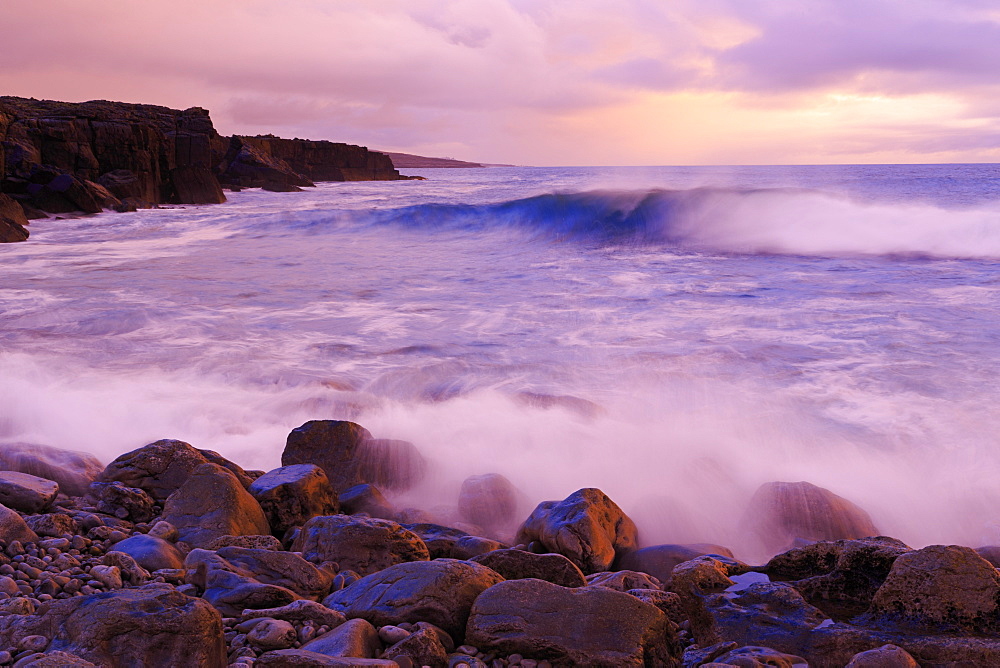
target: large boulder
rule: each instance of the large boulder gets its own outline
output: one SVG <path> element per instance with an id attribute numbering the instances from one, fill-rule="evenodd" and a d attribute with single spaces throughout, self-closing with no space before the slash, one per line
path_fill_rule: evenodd
<path id="1" fill-rule="evenodd" d="M 527 579 L 502 582 L 483 592 L 472 606 L 466 630 L 465 642 L 481 650 L 549 659 L 561 665 L 607 667 L 636 666 L 680 666 L 680 648 L 675 632 L 667 617 L 656 607 L 627 594 L 602 587 L 566 588 L 539 580 Z"/>
<path id="2" fill-rule="evenodd" d="M 850 661 L 845 668 L 919 668 L 919 665 L 911 655 L 900 647 L 891 644 L 887 644 L 881 647 L 857 653 Z"/>
<path id="3" fill-rule="evenodd" d="M 492 473 L 481 475 L 470 476 L 463 481 L 459 494 L 458 509 L 461 516 L 467 521 L 491 531 L 510 526 L 516 523 L 520 494 L 507 478 L 499 474 Z"/>
<path id="4" fill-rule="evenodd" d="M 81 496 L 87 493 L 89 486 L 104 470 L 104 466 L 94 456 L 87 453 L 61 449 L 43 445 L 23 443 L 0 443 L 0 469 L 16 471 L 33 475 L 56 482 L 62 492 L 70 496 Z"/>
<path id="5" fill-rule="evenodd" d="M 616 558 L 637 548 L 637 529 L 631 519 L 608 497 L 598 489 L 588 488 L 579 490 L 560 502 L 543 502 L 536 508 L 518 531 L 516 543 L 538 543 L 544 551 L 562 554 L 578 565 L 585 574 L 609 570 Z"/>
<path id="6" fill-rule="evenodd" d="M 313 464 L 295 464 L 271 470 L 252 482 L 248 490 L 258 502 L 263 510 L 274 533 L 280 536 L 291 527 L 300 526 L 313 517 L 337 514 L 339 510 L 337 497 L 323 469 Z"/>
<path id="7" fill-rule="evenodd" d="M 468 533 L 459 529 L 438 524 L 420 522 L 422 523 L 404 523 L 400 526 L 417 535 L 427 547 L 431 559 L 442 558 L 455 558 L 455 546 L 458 541 L 470 535 Z"/>
<path id="8" fill-rule="evenodd" d="M 304 644 L 302 649 L 334 657 L 378 658 L 382 648 L 377 630 L 367 620 L 357 618 L 349 620 L 324 634 Z"/>
<path id="9" fill-rule="evenodd" d="M 377 626 L 425 621 L 440 627 L 454 637 L 462 637 L 472 603 L 482 592 L 503 580 L 499 574 L 479 564 L 449 559 L 438 559 L 433 561 L 398 564 L 367 576 L 326 598 L 324 604 L 343 613 L 350 618 L 362 618 Z"/>
<path id="10" fill-rule="evenodd" d="M 746 509 L 743 521 L 759 543 L 761 549 L 771 555 L 788 548 L 798 539 L 813 541 L 865 538 L 880 535 L 868 513 L 853 503 L 825 489 L 807 482 L 771 482 L 763 485 L 755 492 Z"/>
<path id="11" fill-rule="evenodd" d="M 227 665 L 226 646 L 220 614 L 203 600 L 187 596 L 164 584 L 152 584 L 141 587 L 54 601 L 37 620 L 39 634 L 53 639 L 48 649 L 68 652 L 103 666 L 145 665 L 222 667 Z"/>
<path id="12" fill-rule="evenodd" d="M 318 564 L 328 561 L 335 561 L 343 569 L 350 569 L 362 575 L 370 574 L 396 564 L 414 561 L 426 561 L 430 558 L 427 547 L 416 534 L 389 520 L 335 515 L 311 518 L 302 528 L 292 546 L 292 551 L 301 552 L 305 559 Z"/>
<path id="13" fill-rule="evenodd" d="M 644 572 L 664 582 L 669 581 L 673 568 L 679 564 L 704 555 L 720 556 L 734 559 L 733 554 L 727 547 L 711 544 L 663 544 L 646 547 L 624 554 L 614 566 L 619 569 Z"/>
<path id="14" fill-rule="evenodd" d="M 122 552 L 132 557 L 140 566 L 149 571 L 164 569 L 179 569 L 183 567 L 184 558 L 182 554 L 174 545 L 167 541 L 152 535 L 138 534 L 114 544 L 114 551 Z"/>
<path id="15" fill-rule="evenodd" d="M 412 444 L 408 442 L 374 438 L 368 430 L 352 421 L 316 420 L 307 422 L 289 433 L 281 459 L 283 467 L 294 464 L 314 464 L 322 467 L 337 493 L 358 484 L 371 483 L 385 489 L 406 489 L 422 477 L 426 469 L 426 463 Z"/>
<path id="16" fill-rule="evenodd" d="M 29 542 L 36 542 L 39 536 L 32 530 L 21 516 L 15 511 L 0 504 L 0 539 L 9 545 L 12 541 Z"/>
<path id="17" fill-rule="evenodd" d="M 995 632 L 1000 626 L 998 602 L 1000 598 L 1000 572 L 969 547 L 933 545 L 900 555 L 894 561 L 887 577 L 873 598 L 871 610 L 874 615 L 897 619 L 912 624 L 966 631 Z"/>
<path id="18" fill-rule="evenodd" d="M 329 573 L 318 568 L 295 552 L 276 551 L 264 549 L 252 549 L 237 547 L 225 547 L 218 550 L 217 554 L 234 566 L 249 573 L 258 581 L 287 588 L 304 598 L 318 600 L 329 593 L 333 578 Z"/>
<path id="19" fill-rule="evenodd" d="M 241 468 L 211 451 L 197 449 L 182 440 L 163 439 L 119 456 L 106 467 L 100 477 L 101 482 L 119 481 L 127 486 L 143 489 L 158 501 L 163 501 L 186 482 L 198 467 L 210 462 L 224 467 L 234 475 L 243 487 L 248 487 L 252 481 Z"/>
<path id="20" fill-rule="evenodd" d="M 563 587 L 581 587 L 587 584 L 586 579 L 579 567 L 567 558 L 559 554 L 538 554 L 516 549 L 498 549 L 469 559 L 490 568 L 508 580 L 534 578 L 544 580 Z"/>
<path id="21" fill-rule="evenodd" d="M 184 483 L 169 496 L 164 504 L 162 518 L 177 528 L 182 541 L 196 547 L 204 547 L 219 537 L 227 535 L 265 535 L 271 532 L 261 507 L 229 470 L 216 464 L 204 463 L 194 469 Z"/>
<path id="22" fill-rule="evenodd" d="M 346 489 L 337 497 L 342 513 L 351 515 L 364 513 L 368 516 L 389 519 L 396 519 L 396 512 L 392 505 L 375 485 L 364 483 Z"/>
<path id="23" fill-rule="evenodd" d="M 154 506 L 156 502 L 149 494 L 140 488 L 128 487 L 118 481 L 111 482 L 95 482 L 91 484 L 90 492 L 96 501 L 96 505 L 99 512 L 130 520 L 134 522 L 147 522 L 155 516 Z"/>
<path id="24" fill-rule="evenodd" d="M 6 471 L 0 470 L 0 503 L 10 508 L 26 513 L 39 513 L 49 508 L 57 496 L 59 488 L 56 482 L 29 474 L 13 471 Z"/>
<path id="25" fill-rule="evenodd" d="M 28 240 L 29 233 L 26 228 L 28 221 L 23 209 L 17 201 L 5 194 L 0 193 L 0 243 L 7 243 Z"/>
<path id="26" fill-rule="evenodd" d="M 390 646 L 382 654 L 382 658 L 396 660 L 408 659 L 415 666 L 429 666 L 433 668 L 440 668 L 448 665 L 448 651 L 442 642 L 440 631 L 431 629 L 425 622 L 415 631 L 403 639 Z"/>

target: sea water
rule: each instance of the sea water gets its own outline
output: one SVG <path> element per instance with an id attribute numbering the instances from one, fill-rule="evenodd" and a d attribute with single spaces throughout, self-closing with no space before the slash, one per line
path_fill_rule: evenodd
<path id="1" fill-rule="evenodd" d="M 763 482 L 804 480 L 827 488 L 865 508 L 882 531 L 916 546 L 933 543 L 1000 544 L 1000 165 L 882 166 L 695 168 L 500 168 L 426 171 L 427 181 L 326 183 L 300 193 L 238 192 L 225 205 L 176 207 L 32 223 L 28 243 L 0 245 L 0 441 L 23 441 L 94 452 L 104 461 L 159 438 L 175 438 L 218 451 L 247 468 L 276 468 L 288 431 L 310 419 L 350 419 L 381 437 L 412 440 L 431 462 L 431 477 L 396 503 L 427 508 L 453 505 L 465 476 L 496 471 L 510 478 L 531 502 L 562 498 L 582 487 L 601 487 L 638 522 L 644 543 L 710 541 L 740 548 L 742 510 Z"/>

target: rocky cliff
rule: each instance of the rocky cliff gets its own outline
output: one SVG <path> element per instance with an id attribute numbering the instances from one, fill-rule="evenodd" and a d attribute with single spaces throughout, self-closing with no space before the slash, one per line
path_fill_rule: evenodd
<path id="1" fill-rule="evenodd" d="M 21 208 L 28 219 L 42 217 L 47 213 L 96 213 L 108 208 L 121 211 L 167 203 L 202 204 L 225 202 L 222 185 L 287 190 L 313 185 L 312 181 L 393 180 L 402 178 L 388 157 L 362 147 L 324 141 L 292 140 L 269 136 L 247 137 L 223 137 L 216 131 L 207 110 L 196 107 L 184 110 L 148 105 L 103 101 L 71 103 L 0 96 L 0 195 L 6 195 L 0 223 L 0 242 L 27 239 L 20 215 L 14 215 L 10 199 Z"/>

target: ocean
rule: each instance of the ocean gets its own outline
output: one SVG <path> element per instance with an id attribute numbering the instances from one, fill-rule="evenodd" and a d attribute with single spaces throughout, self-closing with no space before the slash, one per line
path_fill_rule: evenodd
<path id="1" fill-rule="evenodd" d="M 380 437 L 412 440 L 431 462 L 431 476 L 396 503 L 434 509 L 454 504 L 461 481 L 469 475 L 499 471 L 532 501 L 563 498 L 581 487 L 600 487 L 638 522 L 644 543 L 708 541 L 736 547 L 743 541 L 743 509 L 756 488 L 764 482 L 809 480 L 866 508 L 881 531 L 917 546 L 936 543 L 1000 544 L 1000 165 L 886 165 L 801 167 L 509 168 L 424 170 L 427 181 L 325 183 L 301 193 L 238 192 L 223 205 L 175 207 L 32 223 L 28 243 L 0 245 L 0 439 L 92 451 L 105 461 L 156 439 L 175 438 L 222 453 L 247 468 L 276 468 L 288 431 L 310 419 L 353 419 Z"/>

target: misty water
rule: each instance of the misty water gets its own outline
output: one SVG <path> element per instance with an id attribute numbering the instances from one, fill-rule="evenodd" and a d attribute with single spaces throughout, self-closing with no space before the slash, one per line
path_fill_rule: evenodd
<path id="1" fill-rule="evenodd" d="M 0 247 L 0 438 L 95 452 L 103 461 L 162 437 L 218 451 L 249 469 L 278 467 L 287 431 L 311 419 L 351 419 L 380 437 L 412 440 L 433 464 L 431 478 L 396 503 L 427 508 L 454 504 L 463 477 L 495 471 L 508 476 L 532 502 L 561 498 L 581 487 L 601 487 L 638 522 L 644 543 L 711 541 L 740 549 L 745 540 L 740 519 L 747 501 L 761 482 L 805 480 L 826 487 L 867 509 L 880 530 L 916 546 L 933 543 L 1000 544 L 1000 165 L 933 166 L 426 170 L 427 181 L 322 184 L 303 193 L 233 192 L 227 204 L 32 222 L 30 242 Z"/>

